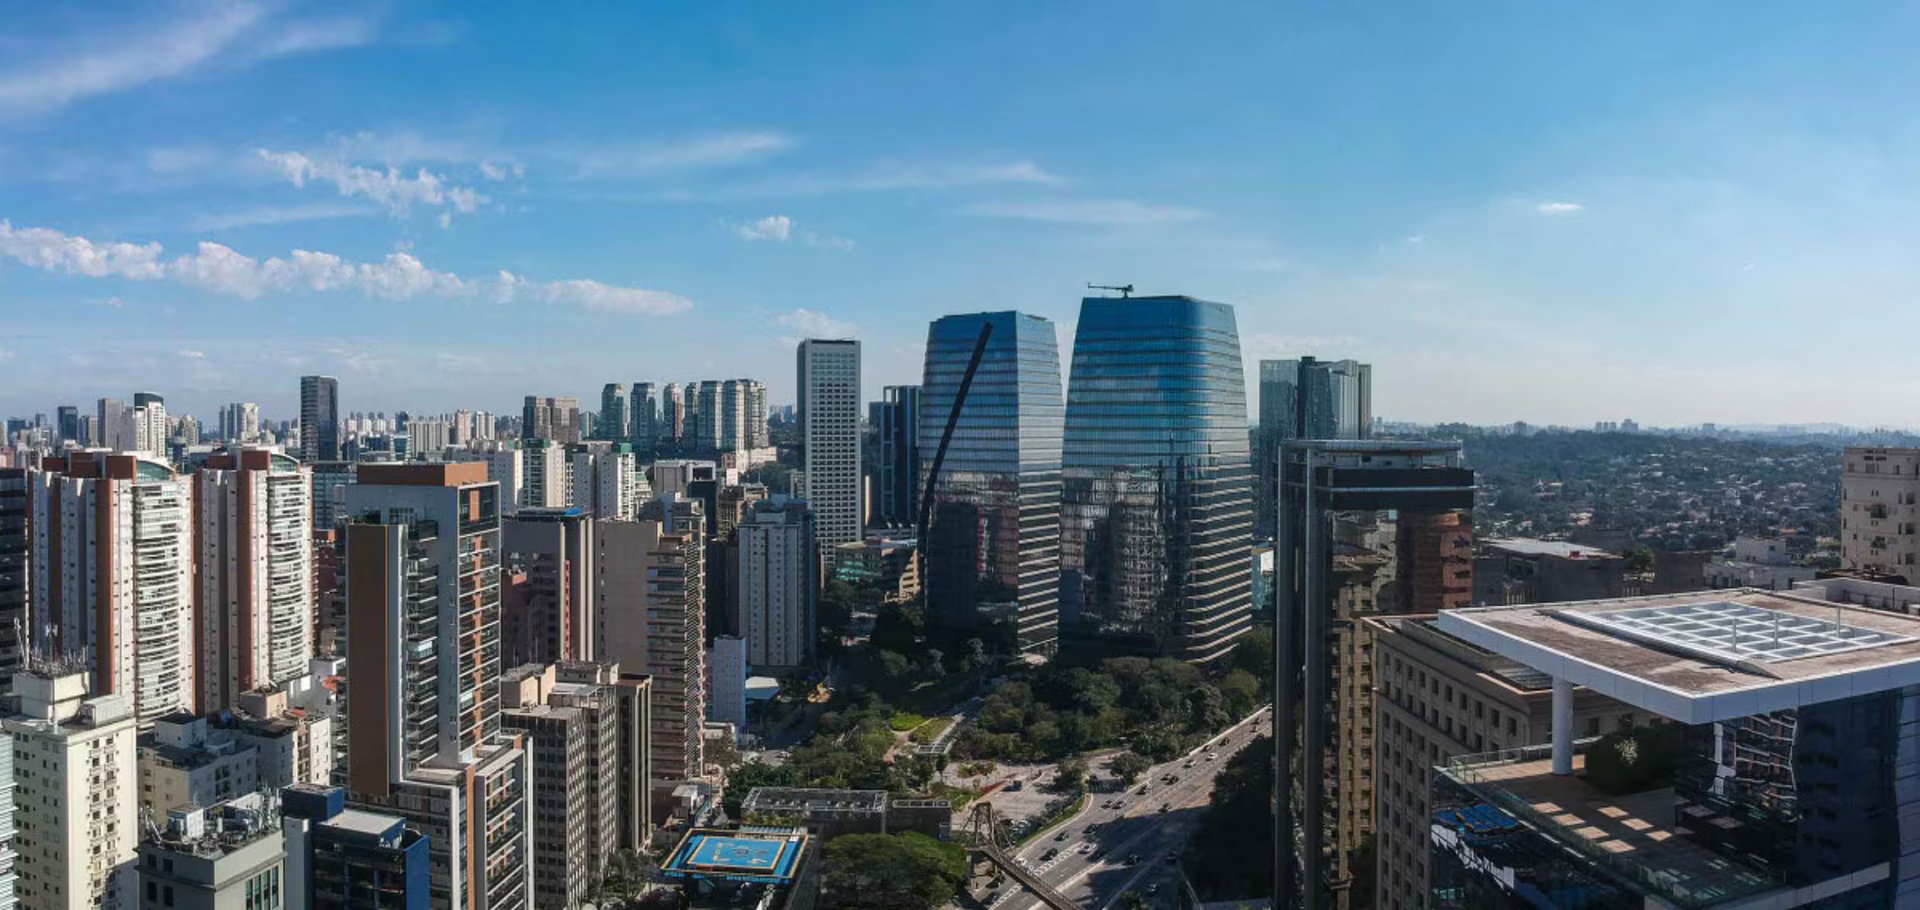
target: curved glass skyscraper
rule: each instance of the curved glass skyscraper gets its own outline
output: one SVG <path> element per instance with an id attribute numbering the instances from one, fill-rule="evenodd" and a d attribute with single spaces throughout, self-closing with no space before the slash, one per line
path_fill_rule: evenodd
<path id="1" fill-rule="evenodd" d="M 1233 308 L 1182 296 L 1163 297 L 1083 299 L 1074 345 L 1064 432 L 1061 550 L 1063 632 L 1123 648 L 1205 662 L 1224 655 L 1251 624 L 1251 476 L 1244 376 Z"/>
<path id="2" fill-rule="evenodd" d="M 1063 406 L 1055 329 L 1049 319 L 1008 311 L 947 316 L 933 322 L 929 329 L 918 424 L 921 471 L 930 471 L 983 327 L 991 327 L 984 352 L 954 426 L 927 509 L 928 523 L 923 541 L 928 621 L 951 630 L 975 630 L 995 648 L 1048 653 L 1054 648 L 1058 630 L 1060 484 Z"/>

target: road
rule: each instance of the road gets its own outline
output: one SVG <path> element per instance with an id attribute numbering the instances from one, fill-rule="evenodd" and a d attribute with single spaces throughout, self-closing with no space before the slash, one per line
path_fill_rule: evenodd
<path id="1" fill-rule="evenodd" d="M 1157 884 L 1157 893 L 1148 897 L 1152 907 L 1177 907 L 1177 870 L 1166 857 L 1181 850 L 1210 798 L 1214 779 L 1227 761 L 1257 735 L 1270 732 L 1270 712 L 1263 708 L 1183 757 L 1154 767 L 1127 791 L 1091 793 L 1087 808 L 1064 825 L 1034 840 L 1015 854 L 1052 886 L 1090 910 L 1110 910 L 1120 895 L 1129 890 L 1143 893 Z M 1041 903 L 1009 881 L 987 905 L 992 910 L 1043 910 Z M 1177 774 L 1178 782 L 1166 785 L 1162 778 Z M 1054 859 L 1041 859 L 1049 850 L 1059 850 Z M 1125 860 L 1137 854 L 1138 861 L 1130 866 Z M 1138 793 L 1143 785 L 1149 789 L 1145 796 Z M 1063 840 L 1056 839 L 1063 830 L 1068 836 Z"/>

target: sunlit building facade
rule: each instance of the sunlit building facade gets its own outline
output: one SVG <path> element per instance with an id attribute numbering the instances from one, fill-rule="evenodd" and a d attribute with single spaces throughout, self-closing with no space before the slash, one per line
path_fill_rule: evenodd
<path id="1" fill-rule="evenodd" d="M 1003 650 L 1049 652 L 1057 645 L 1059 619 L 1061 454 L 1064 411 L 1055 328 L 1050 321 L 1034 315 L 1007 311 L 947 316 L 933 322 L 929 330 L 918 421 L 920 471 L 929 473 L 951 417 L 954 427 L 932 489 L 924 541 L 928 620 L 938 626 L 981 632 Z M 956 419 L 954 405 L 983 329 L 987 331 L 984 352 Z"/>
<path id="2" fill-rule="evenodd" d="M 1209 662 L 1224 655 L 1251 624 L 1251 476 L 1244 376 L 1233 307 L 1182 296 L 1084 299 L 1078 322 L 1066 406 L 1063 449 L 1061 614 L 1063 636 L 1121 649 Z"/>

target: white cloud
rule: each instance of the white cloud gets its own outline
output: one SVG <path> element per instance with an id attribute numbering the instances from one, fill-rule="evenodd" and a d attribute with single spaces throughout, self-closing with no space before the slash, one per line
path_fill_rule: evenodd
<path id="1" fill-rule="evenodd" d="M 256 259 L 214 242 L 200 241 L 194 253 L 164 261 L 161 244 L 103 243 L 45 228 L 17 228 L 0 218 L 0 255 L 41 270 L 94 277 L 112 277 L 140 281 L 169 280 L 210 292 L 247 299 L 295 291 L 355 293 L 380 299 L 463 298 L 488 296 L 501 303 L 540 302 L 627 313 L 667 314 L 685 311 L 693 305 L 685 298 L 669 292 L 614 286 L 590 280 L 531 281 L 503 271 L 490 281 L 468 281 L 452 273 L 433 270 L 405 251 L 391 253 L 378 262 L 354 263 L 330 253 L 294 249 L 287 258 Z"/>
<path id="2" fill-rule="evenodd" d="M 350 164 L 342 160 L 324 157 L 316 158 L 300 152 L 276 152 L 259 148 L 257 156 L 275 167 L 297 187 L 304 187 L 308 181 L 330 183 L 345 197 L 363 197 L 385 206 L 395 216 L 406 216 L 414 204 L 442 208 L 441 219 L 444 227 L 454 210 L 468 215 L 489 199 L 470 188 L 453 184 L 446 177 L 421 168 L 410 178 L 391 165 L 383 170 Z"/>
<path id="3" fill-rule="evenodd" d="M 210 214 L 189 222 L 189 228 L 196 231 L 215 232 L 240 228 L 342 218 L 377 216 L 380 210 L 360 205 L 328 202 L 284 207 L 269 207 Z"/>
<path id="4" fill-rule="evenodd" d="M 670 172 L 733 166 L 781 153 L 797 144 L 791 137 L 776 131 L 751 131 L 717 134 L 672 142 L 618 145 L 554 150 L 553 156 L 573 163 L 577 176 L 588 178 L 625 178 L 650 176 Z"/>
<path id="5" fill-rule="evenodd" d="M 994 185 L 1045 185 L 1059 182 L 1059 178 L 1030 160 L 994 164 L 916 165 L 881 164 L 858 172 L 834 174 L 796 174 L 737 186 L 703 194 L 716 198 L 759 198 L 918 190 L 941 190 Z"/>
<path id="6" fill-rule="evenodd" d="M 859 330 L 853 325 L 833 318 L 822 312 L 805 308 L 796 308 L 776 314 L 775 322 L 788 332 L 779 338 L 783 345 L 791 346 L 810 338 L 826 338 L 831 339 L 855 337 Z"/>
<path id="7" fill-rule="evenodd" d="M 179 77 L 223 61 L 254 62 L 284 55 L 360 45 L 374 40 L 376 27 L 370 20 L 346 18 L 282 22 L 272 21 L 272 7 L 251 3 L 222 3 L 205 6 L 200 14 L 170 22 L 146 22 L 114 32 L 108 27 L 88 30 L 89 37 L 62 47 L 49 40 L 45 58 L 0 74 L 0 113 L 20 114 L 52 110 L 86 98 L 128 90 L 148 83 Z"/>
<path id="8" fill-rule="evenodd" d="M 204 359 L 206 355 L 203 351 L 196 349 L 181 349 L 176 352 L 180 357 L 188 359 L 197 360 Z"/>
<path id="9" fill-rule="evenodd" d="M 1145 204 L 1125 199 L 1064 199 L 1023 202 L 980 203 L 966 208 L 966 213 L 983 216 L 1032 220 L 1054 223 L 1111 226 L 1134 226 L 1188 221 L 1201 217 L 1203 213 L 1193 209 Z"/>
<path id="10" fill-rule="evenodd" d="M 749 241 L 771 241 L 777 243 L 784 243 L 789 239 L 792 229 L 792 219 L 784 215 L 770 215 L 748 224 L 736 225 L 733 230 L 741 239 Z"/>
<path id="11" fill-rule="evenodd" d="M 1548 215 L 1560 215 L 1577 213 L 1583 210 L 1584 206 L 1578 203 L 1559 201 L 1550 201 L 1537 204 L 1535 208 L 1538 213 Z"/>
<path id="12" fill-rule="evenodd" d="M 803 239 L 806 244 L 813 247 L 832 249 L 844 252 L 851 252 L 856 246 L 856 242 L 849 238 L 809 231 L 805 233 Z"/>

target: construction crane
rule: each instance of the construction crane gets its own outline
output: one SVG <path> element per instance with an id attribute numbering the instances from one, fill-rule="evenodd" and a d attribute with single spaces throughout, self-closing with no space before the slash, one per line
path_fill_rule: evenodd
<path id="1" fill-rule="evenodd" d="M 1099 284 L 1088 283 L 1087 288 L 1091 290 L 1100 290 L 1115 291 L 1119 292 L 1122 298 L 1129 298 L 1135 287 L 1131 284 L 1120 286 L 1098 285 Z"/>

